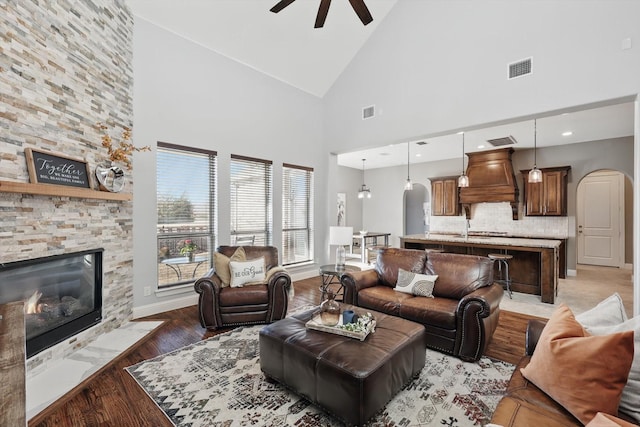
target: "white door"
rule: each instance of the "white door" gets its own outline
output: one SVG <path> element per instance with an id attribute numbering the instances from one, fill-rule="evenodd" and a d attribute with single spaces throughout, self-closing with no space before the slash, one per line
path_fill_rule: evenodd
<path id="1" fill-rule="evenodd" d="M 619 267 L 623 265 L 624 252 L 621 246 L 624 242 L 621 228 L 624 223 L 624 178 L 621 173 L 614 171 L 599 171 L 590 174 L 581 181 L 578 187 L 577 198 L 577 231 L 578 263 L 595 265 Z"/>

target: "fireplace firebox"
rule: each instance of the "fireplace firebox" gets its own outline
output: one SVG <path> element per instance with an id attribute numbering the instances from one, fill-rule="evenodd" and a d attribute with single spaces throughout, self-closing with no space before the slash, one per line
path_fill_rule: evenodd
<path id="1" fill-rule="evenodd" d="M 98 249 L 0 264 L 0 303 L 23 301 L 24 306 L 26 337 L 26 350 L 28 358 L 100 322 L 102 318 L 102 262 L 103 248 Z"/>

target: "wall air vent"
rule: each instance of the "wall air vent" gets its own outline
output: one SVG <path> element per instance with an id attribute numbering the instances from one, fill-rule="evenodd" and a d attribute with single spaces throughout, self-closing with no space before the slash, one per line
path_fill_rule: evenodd
<path id="1" fill-rule="evenodd" d="M 488 140 L 487 141 L 488 143 L 495 147 L 499 147 L 516 144 L 518 142 L 511 136 L 506 136 L 508 137 L 504 137 Z"/>
<path id="2" fill-rule="evenodd" d="M 368 119 L 374 117 L 375 113 L 375 105 L 371 105 L 373 106 L 364 107 L 362 110 L 362 118 L 363 120 Z"/>
<path id="3" fill-rule="evenodd" d="M 531 57 L 509 64 L 508 65 L 508 79 L 511 79 L 531 74 L 532 72 L 532 59 Z"/>

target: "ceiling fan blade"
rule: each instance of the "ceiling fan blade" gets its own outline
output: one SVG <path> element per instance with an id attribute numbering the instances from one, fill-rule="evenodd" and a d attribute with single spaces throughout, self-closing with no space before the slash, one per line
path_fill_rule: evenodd
<path id="1" fill-rule="evenodd" d="M 281 0 L 269 10 L 272 12 L 277 13 L 295 1 L 296 0 Z"/>
<path id="2" fill-rule="evenodd" d="M 326 19 L 331 1 L 332 0 L 321 0 L 321 1 L 315 23 L 314 28 L 322 28 Z"/>
<path id="3" fill-rule="evenodd" d="M 366 25 L 373 21 L 373 18 L 371 14 L 363 0 L 349 0 L 354 10 L 364 25 Z"/>

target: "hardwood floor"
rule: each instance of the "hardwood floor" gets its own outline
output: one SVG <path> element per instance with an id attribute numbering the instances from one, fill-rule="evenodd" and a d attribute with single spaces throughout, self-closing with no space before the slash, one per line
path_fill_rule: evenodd
<path id="1" fill-rule="evenodd" d="M 226 329 L 212 332 L 200 327 L 196 305 L 138 320 L 162 320 L 166 322 L 154 332 L 39 414 L 27 423 L 31 427 L 109 426 L 128 427 L 171 427 L 172 423 L 167 419 L 163 413 L 124 369 L 129 366 L 230 330 Z M 526 325 L 531 316 L 515 313 L 502 311 L 498 327 L 486 354 L 490 357 L 512 363 L 516 363 L 524 352 L 524 344 Z M 320 277 L 295 282 L 295 296 L 289 307 L 290 311 L 305 306 L 318 304 L 320 300 L 319 288 L 321 281 Z"/>

